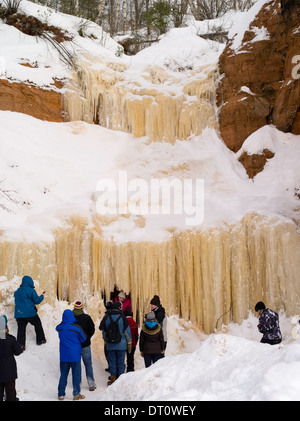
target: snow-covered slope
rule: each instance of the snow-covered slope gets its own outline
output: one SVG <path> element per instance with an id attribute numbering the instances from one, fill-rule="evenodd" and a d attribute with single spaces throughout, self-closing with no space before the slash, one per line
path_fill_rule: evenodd
<path id="1" fill-rule="evenodd" d="M 261 129 L 246 142 L 243 150 L 259 151 L 267 145 L 276 155 L 267 163 L 263 172 L 257 175 L 254 181 L 250 180 L 235 154 L 229 151 L 213 130 L 208 130 L 187 142 L 177 142 L 173 145 L 166 143 L 148 143 L 145 138 L 137 139 L 130 135 L 81 122 L 59 123 L 44 122 L 25 115 L 0 111 L 1 141 L 0 171 L 1 187 L 11 191 L 18 203 L 10 203 L 4 198 L 0 200 L 13 212 L 1 211 L 0 227 L 7 237 L 31 240 L 52 238 L 51 233 L 64 219 L 73 214 L 89 215 L 97 212 L 97 184 L 100 180 L 111 179 L 118 188 L 120 171 L 126 172 L 128 180 L 141 179 L 150 185 L 152 178 L 165 179 L 167 174 L 179 179 L 204 179 L 204 218 L 201 226 L 212 226 L 225 221 L 229 223 L 237 222 L 248 212 L 255 211 L 266 215 L 290 218 L 297 216 L 298 200 L 296 195 L 300 180 L 297 169 L 300 155 L 299 136 L 284 134 L 269 125 Z M 120 218 L 117 222 L 104 226 L 104 235 L 111 236 L 118 242 L 143 239 L 158 241 L 167 238 L 166 228 L 176 227 L 180 230 L 186 228 L 186 214 L 151 215 L 150 208 L 148 214 L 144 215 L 146 222 L 145 227 L 135 227 L 130 218 Z M 129 198 L 136 192 L 128 193 Z"/>

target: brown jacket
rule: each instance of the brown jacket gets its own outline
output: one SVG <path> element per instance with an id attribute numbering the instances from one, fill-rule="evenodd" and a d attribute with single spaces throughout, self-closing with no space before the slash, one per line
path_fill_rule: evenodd
<path id="1" fill-rule="evenodd" d="M 140 351 L 145 354 L 156 354 L 161 353 L 164 349 L 164 338 L 162 330 L 160 324 L 158 324 L 152 328 L 148 327 L 144 322 L 140 335 L 140 339 L 139 343 Z"/>

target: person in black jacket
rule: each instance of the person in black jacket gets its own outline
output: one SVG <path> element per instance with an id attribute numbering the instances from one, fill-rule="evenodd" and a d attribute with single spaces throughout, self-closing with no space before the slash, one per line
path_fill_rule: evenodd
<path id="1" fill-rule="evenodd" d="M 15 381 L 17 378 L 17 366 L 16 362 L 15 357 L 22 353 L 22 349 L 16 338 L 8 333 L 7 320 L 6 316 L 0 316 L 0 401 L 3 401 L 5 391 L 6 395 L 6 401 L 18 401 L 16 394 Z"/>
<path id="2" fill-rule="evenodd" d="M 167 318 L 164 307 L 162 307 L 159 296 L 158 295 L 154 295 L 150 302 L 151 311 L 154 312 L 156 320 L 161 326 L 163 332 L 164 338 L 164 350 L 166 350 L 167 344 Z M 162 357 L 166 356 L 162 353 Z"/>
<path id="3" fill-rule="evenodd" d="M 140 339 L 139 346 L 141 355 L 144 359 L 145 365 L 146 368 L 158 361 L 164 353 L 164 339 L 162 329 L 160 324 L 156 320 L 154 312 L 150 311 L 146 316 L 145 321 L 142 327 L 140 334 Z"/>
<path id="4" fill-rule="evenodd" d="M 91 351 L 91 338 L 95 332 L 95 327 L 94 323 L 92 319 L 89 315 L 84 313 L 83 308 L 83 304 L 78 300 L 74 305 L 73 313 L 76 319 L 77 323 L 81 326 L 85 333 L 87 337 L 86 341 L 81 344 L 82 348 L 81 356 L 85 366 L 86 376 L 90 392 L 96 389 L 96 385 L 93 372 L 92 360 Z"/>

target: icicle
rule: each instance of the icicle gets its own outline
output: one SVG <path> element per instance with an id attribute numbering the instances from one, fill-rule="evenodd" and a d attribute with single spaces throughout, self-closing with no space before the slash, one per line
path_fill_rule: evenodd
<path id="1" fill-rule="evenodd" d="M 83 120 L 89 123 L 96 122 L 105 127 L 115 130 L 120 130 L 131 133 L 137 137 L 147 136 L 152 141 L 162 141 L 174 143 L 177 139 L 185 140 L 194 135 L 199 135 L 205 127 L 218 128 L 215 106 L 215 98 L 217 74 L 217 69 L 213 66 L 205 66 L 199 69 L 192 71 L 186 75 L 186 85 L 181 79 L 176 80 L 163 69 L 157 66 L 147 69 L 143 77 L 151 83 L 146 87 L 141 87 L 139 83 L 129 82 L 125 79 L 124 73 L 125 69 L 124 65 L 113 63 L 96 62 L 88 56 L 86 61 L 79 64 L 80 71 L 73 73 L 73 80 L 67 87 L 65 98 L 65 109 L 71 121 Z M 172 81 L 172 88 L 168 85 Z"/>

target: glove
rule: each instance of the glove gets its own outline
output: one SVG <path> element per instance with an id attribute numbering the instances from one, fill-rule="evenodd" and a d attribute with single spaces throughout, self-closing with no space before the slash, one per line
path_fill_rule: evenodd
<path id="1" fill-rule="evenodd" d="M 127 343 L 127 352 L 130 353 L 131 353 L 132 349 L 132 343 Z"/>

